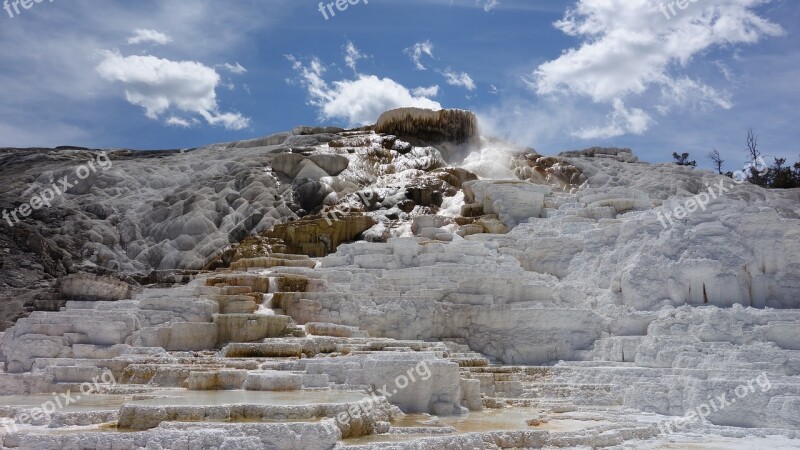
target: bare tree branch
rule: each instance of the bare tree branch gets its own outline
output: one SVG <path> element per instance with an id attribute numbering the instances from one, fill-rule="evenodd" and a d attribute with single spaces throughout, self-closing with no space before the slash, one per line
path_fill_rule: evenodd
<path id="1" fill-rule="evenodd" d="M 749 129 L 747 136 L 747 149 L 750 156 L 750 161 L 755 162 L 761 155 L 758 149 L 758 140 L 752 129 Z"/>
<path id="2" fill-rule="evenodd" d="M 722 166 L 724 162 L 718 150 L 714 147 L 713 151 L 707 154 L 707 158 L 711 160 L 716 168 L 719 174 L 723 174 L 722 170 Z"/>

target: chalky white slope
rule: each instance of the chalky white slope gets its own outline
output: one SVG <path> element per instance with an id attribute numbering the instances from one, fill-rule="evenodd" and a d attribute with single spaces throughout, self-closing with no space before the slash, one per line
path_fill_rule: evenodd
<path id="1" fill-rule="evenodd" d="M 793 309 L 800 306 L 800 229 L 798 191 L 768 191 L 748 185 L 735 185 L 729 178 L 675 166 L 618 161 L 623 157 L 567 158 L 590 179 L 574 193 L 551 193 L 550 187 L 515 181 L 466 181 L 464 190 L 513 229 L 506 235 L 480 234 L 460 238 L 442 219 L 434 230 L 435 218 L 418 217 L 414 222 L 419 235 L 437 236 L 450 242 L 434 241 L 418 238 L 394 239 L 385 244 L 358 243 L 342 247 L 336 254 L 323 259 L 317 277 L 331 273 L 331 290 L 340 294 L 332 299 L 327 291 L 319 292 L 325 306 L 319 314 L 390 335 L 464 338 L 477 349 L 508 363 L 534 363 L 577 356 L 603 335 L 644 335 L 648 324 L 666 311 L 685 306 Z M 709 204 L 680 220 L 664 216 L 692 198 L 705 199 Z M 550 327 L 574 329 L 558 339 L 541 331 Z M 493 323 L 509 332 L 482 336 L 483 327 Z M 365 314 L 375 315 L 380 321 L 363 323 Z M 526 334 L 525 328 L 542 334 L 540 340 Z M 451 319 L 457 314 L 468 314 L 460 319 Z M 541 322 L 543 326 L 521 326 Z"/>
<path id="2" fill-rule="evenodd" d="M 681 415 L 761 375 L 771 380 L 771 388 L 709 415 L 709 424 L 797 429 L 800 425 L 800 309 L 800 191 L 767 191 L 706 172 L 673 166 L 639 163 L 628 153 L 614 150 L 566 158 L 589 178 L 587 183 L 573 193 L 550 193 L 550 189 L 512 181 L 468 181 L 465 189 L 488 213 L 490 208 L 512 226 L 523 210 L 533 215 L 504 235 L 478 234 L 463 239 L 442 221 L 416 219 L 418 234 L 451 242 L 437 242 L 422 238 L 395 238 L 384 244 L 354 243 L 323 259 L 319 269 L 280 269 L 319 278 L 319 287 L 286 311 L 300 321 L 326 321 L 360 326 L 374 335 L 458 341 L 504 364 L 541 364 L 561 360 L 550 372 L 556 382 L 574 386 L 567 397 L 576 402 L 596 403 L 598 393 L 574 387 L 587 383 L 606 390 L 604 402 L 662 414 Z M 708 206 L 664 227 L 655 212 L 666 213 L 694 198 L 708 200 Z M 537 398 L 542 392 L 528 392 L 523 376 L 518 394 Z"/>

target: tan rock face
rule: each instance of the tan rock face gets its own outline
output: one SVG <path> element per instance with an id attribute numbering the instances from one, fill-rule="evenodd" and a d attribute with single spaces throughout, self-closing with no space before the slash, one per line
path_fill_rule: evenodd
<path id="1" fill-rule="evenodd" d="M 281 240 L 285 245 L 285 253 L 306 255 L 312 257 L 322 257 L 334 252 L 340 244 L 354 241 L 362 233 L 376 224 L 375 220 L 370 217 L 359 214 L 344 214 L 334 219 L 327 217 L 308 217 L 294 222 L 278 225 L 266 233 L 266 237 Z"/>
<path id="2" fill-rule="evenodd" d="M 315 264 L 314 260 L 310 259 L 304 255 L 286 255 L 274 254 L 269 257 L 247 258 L 237 260 L 237 261 L 230 265 L 233 270 L 245 270 L 249 268 L 262 268 L 266 269 L 279 266 L 288 267 L 304 267 L 313 268 Z M 304 259 L 297 258 L 299 256 Z"/>
<path id="3" fill-rule="evenodd" d="M 71 275 L 63 278 L 59 282 L 59 291 L 65 298 L 75 300 L 108 301 L 115 301 L 129 298 L 136 293 L 136 287 L 116 278 L 85 273 Z"/>
<path id="4" fill-rule="evenodd" d="M 361 234 L 377 223 L 373 218 L 359 213 L 331 213 L 326 216 L 309 216 L 299 220 L 279 225 L 268 231 L 257 236 L 251 236 L 228 248 L 206 266 L 207 270 L 230 267 L 234 269 L 253 268 L 257 267 L 266 268 L 278 266 L 305 267 L 313 267 L 314 261 L 298 257 L 323 257 L 336 251 L 339 245 L 357 240 Z"/>
<path id="5" fill-rule="evenodd" d="M 215 286 L 220 285 L 227 286 L 248 287 L 254 292 L 264 293 L 269 292 L 270 282 L 269 277 L 260 275 L 236 273 L 231 275 L 211 277 L 206 280 L 206 286 Z"/>
<path id="6" fill-rule="evenodd" d="M 516 176 L 521 179 L 529 181 L 535 184 L 540 184 L 549 185 L 556 190 L 570 191 L 585 183 L 587 179 L 582 171 L 562 158 L 554 157 L 542 156 L 535 153 L 529 153 L 520 156 L 512 162 L 513 169 Z"/>
<path id="7" fill-rule="evenodd" d="M 241 388 L 247 378 L 247 370 L 225 369 L 227 370 L 203 371 L 193 371 L 185 382 L 189 390 L 228 390 Z"/>
<path id="8" fill-rule="evenodd" d="M 463 182 L 470 181 L 478 180 L 478 176 L 475 174 L 465 169 L 457 167 L 446 167 L 448 168 L 437 169 L 433 172 L 444 181 L 456 188 L 461 189 Z"/>
<path id="9" fill-rule="evenodd" d="M 277 286 L 278 291 L 286 293 L 291 292 L 303 292 L 305 291 L 309 281 L 307 277 L 301 275 L 283 274 L 276 278 Z"/>
<path id="10" fill-rule="evenodd" d="M 260 235 L 258 236 L 248 236 L 237 244 L 235 244 L 225 249 L 205 266 L 204 270 L 214 270 L 220 268 L 226 268 L 241 260 L 265 258 L 276 252 L 283 252 L 283 243 L 276 239 L 270 239 Z"/>
<path id="11" fill-rule="evenodd" d="M 368 337 L 367 333 L 357 328 L 343 325 L 339 325 L 328 323 L 311 322 L 306 324 L 306 331 L 313 335 L 322 336 L 345 337 Z"/>
<path id="12" fill-rule="evenodd" d="M 218 340 L 220 344 L 232 342 L 254 342 L 262 339 L 282 336 L 288 325 L 288 316 L 245 314 L 214 315 L 214 321 L 218 327 Z"/>

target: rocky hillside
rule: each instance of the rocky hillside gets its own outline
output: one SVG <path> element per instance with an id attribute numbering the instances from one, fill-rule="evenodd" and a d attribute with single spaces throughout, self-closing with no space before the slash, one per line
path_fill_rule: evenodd
<path id="1" fill-rule="evenodd" d="M 32 309 L 57 309 L 66 297 L 57 280 L 78 272 L 111 276 L 131 285 L 178 281 L 194 270 L 225 266 L 241 257 L 265 256 L 271 251 L 323 256 L 335 251 L 340 243 L 363 239 L 370 242 L 385 242 L 392 237 L 419 235 L 423 229 L 446 229 L 459 237 L 483 233 L 505 233 L 530 218 L 580 214 L 586 220 L 613 219 L 632 211 L 647 211 L 664 203 L 699 194 L 720 177 L 672 166 L 640 164 L 629 151 L 594 149 L 549 158 L 499 141 L 479 138 L 476 117 L 464 111 L 426 112 L 406 109 L 384 113 L 376 127 L 357 130 L 305 127 L 259 139 L 184 150 L 137 152 L 123 150 L 53 149 L 4 149 L 0 155 L 1 208 L 11 212 L 48 190 L 55 191 L 49 207 L 31 208 L 27 218 L 18 213 L 0 222 L 0 264 L 3 268 L 0 323 L 3 328 Z M 739 185 L 724 195 L 734 201 L 731 221 L 766 220 L 772 225 L 797 216 L 797 191 L 776 192 Z M 771 289 L 757 268 L 768 268 L 762 249 L 777 247 L 784 236 L 770 235 L 746 258 L 734 251 L 738 267 L 712 269 L 740 279 L 738 291 Z M 558 262 L 525 262 L 548 270 L 553 276 L 565 276 L 571 259 L 587 262 L 583 243 L 564 238 Z M 663 233 L 637 218 L 637 230 L 653 229 L 652 243 L 675 249 L 706 235 L 685 235 L 686 221 Z M 606 266 L 586 264 L 595 273 L 603 266 L 624 297 L 640 295 L 626 286 L 638 277 Z M 717 281 L 694 282 L 694 295 L 717 296 L 716 285 L 731 286 L 728 279 L 714 272 Z M 673 276 L 683 286 L 685 275 L 663 270 L 663 264 L 643 265 L 638 270 L 659 270 L 662 285 Z M 589 207 L 588 212 L 566 211 L 577 203 L 559 196 L 572 192 Z M 696 259 L 716 256 L 693 246 Z M 95 163 L 83 179 L 78 177 L 89 161 Z M 494 207 L 483 198 L 505 196 Z M 499 183 L 470 183 L 479 179 L 506 180 Z M 709 211 L 691 216 L 687 221 L 701 220 Z M 536 228 L 549 227 L 549 222 L 537 222 Z M 686 295 L 673 293 L 669 297 L 679 299 Z"/>
<path id="2" fill-rule="evenodd" d="M 475 117 L 455 112 L 442 123 L 428 120 L 405 138 L 414 145 L 395 136 L 364 130 L 304 127 L 260 139 L 213 145 L 199 149 L 139 152 L 123 150 L 93 150 L 68 147 L 55 149 L 0 149 L 0 208 L 9 212 L 0 223 L 0 265 L 3 269 L 0 281 L 0 326 L 5 327 L 31 309 L 55 309 L 64 302 L 57 280 L 71 274 L 84 273 L 113 276 L 129 284 L 178 281 L 188 271 L 202 269 L 222 257 L 227 246 L 263 232 L 269 232 L 275 226 L 323 212 L 323 208 L 337 207 L 337 213 L 357 213 L 359 225 L 334 238 L 336 242 L 353 240 L 370 226 L 369 240 L 382 240 L 402 232 L 388 232 L 413 216 L 438 212 L 445 198 L 456 195 L 463 179 L 475 176 L 461 169 L 448 168 L 441 152 L 450 153 L 454 147 L 447 139 L 459 136 L 462 144 L 477 139 Z M 28 208 L 27 218 L 15 211 L 43 193 L 50 207 Z M 313 250 L 301 251 L 320 257 L 336 248 L 331 243 Z M 437 126 L 447 132 L 433 133 Z M 317 243 L 326 237 L 312 236 Z"/>

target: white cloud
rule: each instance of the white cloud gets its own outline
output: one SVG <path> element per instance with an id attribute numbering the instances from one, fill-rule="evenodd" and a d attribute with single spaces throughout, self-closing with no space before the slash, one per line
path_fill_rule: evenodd
<path id="1" fill-rule="evenodd" d="M 433 59 L 433 45 L 428 39 L 424 42 L 416 43 L 412 46 L 404 50 L 404 53 L 408 55 L 411 59 L 415 66 L 419 70 L 426 70 L 426 68 L 421 62 L 421 58 L 425 55 Z"/>
<path id="2" fill-rule="evenodd" d="M 476 0 L 476 4 L 480 6 L 482 5 L 483 9 L 487 12 L 489 12 L 495 9 L 500 4 L 498 0 Z"/>
<path id="3" fill-rule="evenodd" d="M 539 95 L 570 94 L 611 105 L 610 123 L 606 127 L 588 128 L 580 133 L 585 136 L 618 135 L 622 133 L 642 133 L 648 128 L 648 114 L 641 110 L 627 110 L 622 102 L 630 97 L 647 95 L 654 88 L 657 95 L 655 109 L 665 115 L 673 106 L 699 105 L 730 109 L 733 105 L 729 94 L 685 75 L 673 73 L 686 68 L 695 56 L 715 47 L 754 43 L 765 37 L 783 34 L 782 28 L 758 16 L 752 9 L 771 0 L 718 0 L 714 2 L 690 3 L 690 7 L 667 19 L 659 8 L 659 3 L 651 0 L 579 0 L 555 26 L 566 34 L 582 39 L 581 46 L 566 51 L 558 58 L 540 65 L 529 80 L 530 85 Z"/>
<path id="4" fill-rule="evenodd" d="M 344 48 L 345 52 L 345 62 L 348 67 L 355 72 L 357 72 L 357 62 L 362 59 L 366 59 L 368 56 L 360 52 L 355 46 L 352 42 L 348 41 Z"/>
<path id="5" fill-rule="evenodd" d="M 315 57 L 306 66 L 293 56 L 286 56 L 300 76 L 300 83 L 307 89 L 310 104 L 319 108 L 321 119 L 339 118 L 347 120 L 350 126 L 359 126 L 375 123 L 380 114 L 387 110 L 402 107 L 417 107 L 441 110 L 441 104 L 422 95 L 415 94 L 402 85 L 388 78 L 380 78 L 374 75 L 360 75 L 354 80 L 333 81 L 330 85 L 322 78 L 326 67 Z"/>
<path id="6" fill-rule="evenodd" d="M 169 126 L 173 126 L 183 128 L 189 128 L 198 123 L 197 119 L 191 118 L 193 119 L 186 119 L 176 116 L 171 116 L 165 120 L 165 124 Z"/>
<path id="7" fill-rule="evenodd" d="M 608 117 L 608 122 L 605 126 L 599 127 L 586 127 L 573 134 L 577 137 L 584 139 L 604 139 L 621 136 L 627 134 L 641 135 L 647 130 L 652 119 L 646 112 L 638 108 L 627 109 L 622 100 L 615 100 L 613 104 L 613 110 Z"/>
<path id="8" fill-rule="evenodd" d="M 450 85 L 463 87 L 468 90 L 472 91 L 476 89 L 476 85 L 472 78 L 465 72 L 459 73 L 452 71 L 449 67 L 440 73 L 445 77 L 446 82 Z"/>
<path id="9" fill-rule="evenodd" d="M 147 43 L 152 43 L 158 45 L 165 45 L 173 40 L 167 35 L 158 31 L 150 29 L 135 29 L 133 36 L 129 37 L 127 43 L 133 45 Z"/>
<path id="10" fill-rule="evenodd" d="M 440 88 L 437 84 L 429 87 L 417 87 L 411 91 L 414 96 L 419 97 L 429 97 L 429 98 L 438 96 Z"/>
<path id="11" fill-rule="evenodd" d="M 127 114 L 116 107 L 120 92 L 119 87 L 105 81 L 94 69 L 101 60 L 97 50 L 121 46 L 132 49 L 142 48 L 126 45 L 133 28 L 145 28 L 165 32 L 172 39 L 163 56 L 205 62 L 217 62 L 237 58 L 248 53 L 253 34 L 280 26 L 302 6 L 299 2 L 280 0 L 247 1 L 247 7 L 221 7 L 217 0 L 158 0 L 140 8 L 137 2 L 115 1 L 94 2 L 76 1 L 65 5 L 42 8 L 17 20 L 5 20 L 0 27 L 0 58 L 4 70 L 0 70 L 0 85 L 5 87 L 0 99 L 0 140 L 8 142 L 16 136 L 27 140 L 13 140 L 20 146 L 46 146 L 80 142 L 83 146 L 115 145 L 136 140 L 135 136 L 121 135 L 115 127 L 99 126 L 100 118 L 111 123 L 126 124 L 130 113 L 139 114 L 137 110 L 129 107 Z M 4 114 L 5 110 L 18 111 L 10 115 Z M 35 73 L 36 77 L 24 77 L 26 73 Z M 153 126 L 161 126 L 164 122 L 153 122 Z M 20 112 L 26 110 L 24 121 Z"/>
<path id="12" fill-rule="evenodd" d="M 246 73 L 247 69 L 242 66 L 237 62 L 234 64 L 226 63 L 216 66 L 233 74 L 240 75 Z"/>
<path id="13" fill-rule="evenodd" d="M 229 112 L 222 113 L 206 111 L 207 110 L 201 110 L 197 112 L 211 125 L 222 125 L 225 129 L 232 130 L 241 130 L 250 126 L 250 119 L 244 116 L 239 113 Z"/>
<path id="14" fill-rule="evenodd" d="M 702 83 L 685 76 L 678 78 L 666 79 L 661 87 L 661 103 L 656 107 L 667 111 L 671 105 L 679 106 L 694 103 L 699 106 L 708 108 L 716 106 L 725 109 L 731 109 L 733 105 L 730 94 L 726 92 L 721 92 L 708 85 Z"/>
<path id="15" fill-rule="evenodd" d="M 718 68 L 720 72 L 727 81 L 732 82 L 734 81 L 733 73 L 729 66 L 720 60 L 715 60 L 714 65 Z"/>
<path id="16" fill-rule="evenodd" d="M 214 69 L 197 62 L 189 61 L 173 61 L 146 55 L 123 56 L 117 51 L 102 51 L 103 60 L 95 69 L 105 80 L 121 82 L 125 89 L 126 98 L 130 103 L 144 108 L 146 117 L 156 119 L 171 108 L 201 115 L 211 125 L 222 125 L 228 129 L 239 130 L 247 127 L 250 120 L 237 113 L 219 113 L 215 90 L 220 81 L 220 77 Z"/>

